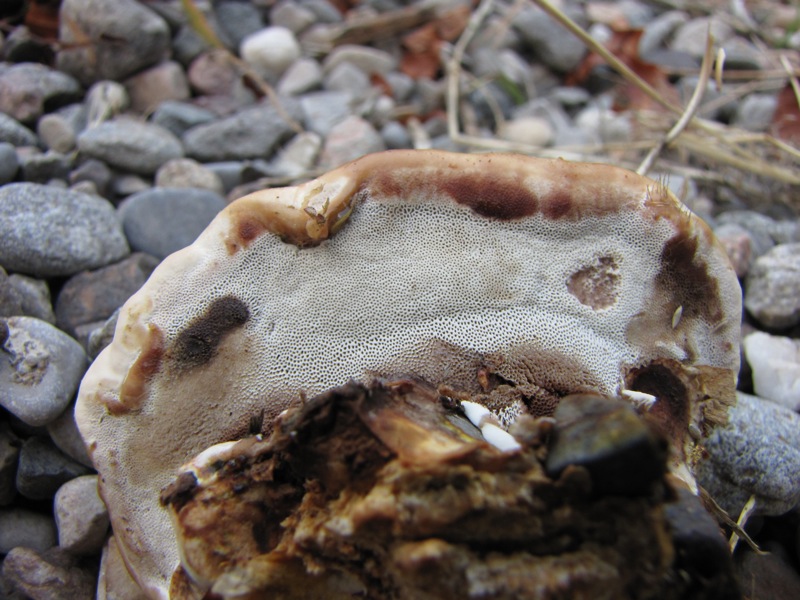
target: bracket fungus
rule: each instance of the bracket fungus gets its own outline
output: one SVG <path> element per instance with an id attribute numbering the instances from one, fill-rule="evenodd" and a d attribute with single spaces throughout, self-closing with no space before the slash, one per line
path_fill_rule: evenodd
<path id="1" fill-rule="evenodd" d="M 590 393 L 632 401 L 671 442 L 670 470 L 693 486 L 692 467 L 703 455 L 695 439 L 725 421 L 727 407 L 733 403 L 739 363 L 740 285 L 725 253 L 708 228 L 660 184 L 616 167 L 505 155 L 464 155 L 433 151 L 393 151 L 366 156 L 299 186 L 255 192 L 224 209 L 193 245 L 168 257 L 122 309 L 112 344 L 96 359 L 83 381 L 76 410 L 77 422 L 101 478 L 101 489 L 123 557 L 139 584 L 153 597 L 167 597 L 173 573 L 179 572 L 179 550 L 169 513 L 158 499 L 183 465 L 214 444 L 236 440 L 256 432 L 268 434 L 281 411 L 353 379 L 362 382 L 410 377 L 439 389 L 443 395 L 484 405 L 505 428 L 521 415 L 550 416 L 564 395 Z"/>

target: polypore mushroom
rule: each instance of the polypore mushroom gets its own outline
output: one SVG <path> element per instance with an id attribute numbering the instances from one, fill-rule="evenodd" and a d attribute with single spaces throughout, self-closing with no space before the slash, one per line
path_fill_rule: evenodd
<path id="1" fill-rule="evenodd" d="M 277 415 L 295 402 L 349 381 L 410 375 L 459 397 L 485 404 L 505 426 L 522 413 L 551 414 L 561 396 L 582 391 L 637 400 L 674 443 L 673 469 L 691 483 L 690 467 L 698 458 L 694 437 L 725 421 L 726 407 L 733 402 L 739 355 L 740 288 L 728 258 L 705 224 L 684 207 L 662 185 L 619 168 L 503 155 L 461 155 L 442 152 L 398 151 L 369 155 L 297 187 L 260 191 L 231 203 L 191 246 L 167 258 L 122 309 L 113 342 L 96 360 L 82 383 L 76 417 L 96 467 L 122 555 L 138 582 L 152 597 L 165 597 L 180 557 L 168 513 L 159 503 L 160 492 L 188 460 L 215 443 L 241 438 L 261 423 L 266 433 Z"/>

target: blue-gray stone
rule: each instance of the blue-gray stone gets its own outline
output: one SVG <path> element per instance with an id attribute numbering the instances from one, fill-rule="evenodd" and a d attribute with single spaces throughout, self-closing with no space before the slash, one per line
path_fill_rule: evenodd
<path id="1" fill-rule="evenodd" d="M 78 342 L 50 324 L 33 317 L 11 317 L 0 319 L 0 338 L 3 342 L 0 357 L 0 405 L 25 423 L 32 426 L 43 426 L 57 418 L 69 404 L 76 392 L 88 364 L 86 354 Z"/>
<path id="2" fill-rule="evenodd" d="M 154 112 L 151 118 L 151 122 L 167 129 L 175 135 L 179 137 L 183 135 L 186 131 L 198 125 L 209 123 L 216 120 L 216 115 L 212 112 L 203 108 L 195 106 L 187 102 L 172 100 L 161 102 Z"/>
<path id="3" fill-rule="evenodd" d="M 0 185 L 10 182 L 14 179 L 19 168 L 19 160 L 15 148 L 11 143 L 5 142 L 0 142 Z"/>
<path id="4" fill-rule="evenodd" d="M 119 206 L 119 215 L 126 235 L 133 249 L 162 258 L 192 243 L 226 204 L 225 200 L 218 194 L 210 191 L 193 188 L 160 188 L 156 187 L 130 196 Z"/>
<path id="5" fill-rule="evenodd" d="M 14 146 L 37 146 L 39 142 L 35 133 L 7 114 L 0 112 L 0 142 L 8 143 Z M 0 167 L 0 172 L 2 172 L 2 167 Z"/>

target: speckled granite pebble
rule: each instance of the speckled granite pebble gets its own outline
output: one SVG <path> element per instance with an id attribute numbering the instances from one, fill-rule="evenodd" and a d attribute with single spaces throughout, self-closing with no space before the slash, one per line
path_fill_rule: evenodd
<path id="1" fill-rule="evenodd" d="M 129 253 L 128 245 L 111 204 L 100 198 L 51 186 L 28 183 L 15 183 L 0 187 L 0 264 L 7 269 L 38 276 L 59 276 L 70 275 L 85 269 L 96 268 L 119 260 Z"/>
<path id="2" fill-rule="evenodd" d="M 751 496 L 756 496 L 756 514 L 780 515 L 794 508 L 800 501 L 800 480 L 796 477 L 800 469 L 800 415 L 773 402 L 739 392 L 737 396 L 738 404 L 730 410 L 728 426 L 715 428 L 710 437 L 703 442 L 710 458 L 698 464 L 697 480 L 720 506 L 736 519 Z"/>
<path id="3" fill-rule="evenodd" d="M 139 122 L 126 118 L 118 118 L 82 132 L 78 138 L 78 147 L 82 154 L 104 161 L 110 165 L 130 172 L 151 175 L 167 160 L 183 157 L 183 148 L 179 140 L 169 131 L 157 125 Z"/>

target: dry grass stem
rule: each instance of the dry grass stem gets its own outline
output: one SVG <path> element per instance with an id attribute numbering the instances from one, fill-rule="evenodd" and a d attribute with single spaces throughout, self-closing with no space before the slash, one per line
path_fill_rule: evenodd
<path id="1" fill-rule="evenodd" d="M 714 58 L 714 38 L 708 30 L 705 50 L 696 87 L 683 113 L 675 124 L 657 145 L 652 148 L 638 168 L 636 172 L 641 175 L 645 175 L 649 172 L 658 156 L 666 146 L 670 145 L 684 130 L 693 118 L 700 106 L 712 74 L 712 68 L 715 63 Z M 719 54 L 716 64 L 719 66 Z"/>

